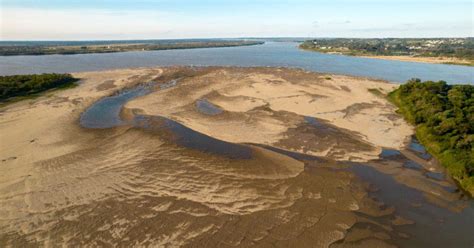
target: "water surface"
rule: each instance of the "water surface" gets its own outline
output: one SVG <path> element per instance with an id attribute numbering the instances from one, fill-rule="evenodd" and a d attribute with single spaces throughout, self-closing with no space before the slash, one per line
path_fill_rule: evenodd
<path id="1" fill-rule="evenodd" d="M 360 164 L 353 163 L 350 170 L 354 172 L 358 177 L 369 183 L 378 189 L 370 195 L 377 199 L 381 199 L 388 206 L 395 207 L 396 213 L 416 222 L 415 224 L 398 227 L 399 230 L 413 237 L 406 239 L 401 239 L 395 240 L 398 246 L 405 247 L 470 247 L 474 245 L 474 236 L 472 232 L 474 225 L 474 201 L 470 200 L 463 200 L 466 206 L 458 212 L 446 208 L 429 202 L 422 192 L 410 187 L 404 185 L 398 182 L 389 174 L 382 173 L 374 168 Z M 447 191 L 453 190 L 446 187 Z M 453 202 L 453 204 L 459 204 L 459 202 Z"/>
<path id="2" fill-rule="evenodd" d="M 81 115 L 80 122 L 82 127 L 94 129 L 100 129 L 111 128 L 124 125 L 133 125 L 134 127 L 161 133 L 167 132 L 174 143 L 189 148 L 209 153 L 225 156 L 234 159 L 250 159 L 252 155 L 252 151 L 248 146 L 226 142 L 208 136 L 195 131 L 173 120 L 158 116 L 136 115 L 132 121 L 123 120 L 120 115 L 121 110 L 127 102 L 136 98 L 150 93 L 152 88 L 157 83 L 149 82 L 130 89 L 123 90 L 112 96 L 103 98 L 92 105 Z M 198 108 L 206 114 L 215 115 L 223 111 L 203 98 L 196 103 Z M 178 80 L 172 80 L 159 85 L 160 89 L 164 89 L 175 86 Z"/>
<path id="3" fill-rule="evenodd" d="M 222 113 L 224 111 L 218 107 L 210 102 L 206 99 L 200 99 L 196 101 L 196 107 L 198 110 L 200 112 L 207 115 L 217 115 Z"/>
<path id="4" fill-rule="evenodd" d="M 148 84 L 143 84 L 131 89 L 124 90 L 112 96 L 103 98 L 95 103 L 90 107 L 82 114 L 80 119 L 80 123 L 83 127 L 90 128 L 97 128 L 99 129 L 110 128 L 126 124 L 128 124 L 120 118 L 120 112 L 124 104 L 129 101 L 137 97 L 142 96 L 150 92 L 153 83 L 146 83 Z"/>
<path id="5" fill-rule="evenodd" d="M 0 75 L 25 74 L 54 72 L 63 73 L 68 72 L 91 71 L 135 67 L 167 66 L 178 65 L 213 66 L 241 66 L 245 67 L 254 66 L 289 67 L 301 68 L 312 71 L 343 74 L 375 78 L 398 82 L 403 82 L 412 78 L 419 78 L 423 80 L 444 80 L 450 83 L 474 83 L 474 67 L 451 65 L 395 61 L 326 54 L 305 51 L 298 49 L 298 43 L 292 42 L 268 42 L 264 45 L 222 48 L 211 48 L 131 52 L 100 54 L 58 55 L 26 56 L 2 56 L 0 60 Z"/>

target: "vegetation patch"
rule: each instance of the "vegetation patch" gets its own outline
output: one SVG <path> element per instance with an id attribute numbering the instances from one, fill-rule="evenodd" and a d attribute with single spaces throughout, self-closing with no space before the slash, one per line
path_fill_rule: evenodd
<path id="1" fill-rule="evenodd" d="M 383 97 L 386 95 L 379 89 L 375 88 L 372 88 L 368 89 L 369 92 L 379 97 Z"/>
<path id="2" fill-rule="evenodd" d="M 61 74 L 49 73 L 51 74 L 29 75 L 20 75 L 4 76 L 0 76 L 0 102 L 10 101 L 14 98 L 22 98 L 34 96 L 42 92 L 52 89 L 60 89 L 74 87 L 78 79 L 73 77 L 69 74 Z"/>
<path id="3" fill-rule="evenodd" d="M 438 58 L 451 58 L 456 60 L 444 63 L 472 66 L 474 65 L 474 38 L 468 38 L 404 38 L 362 39 L 350 39 L 344 38 L 308 40 L 299 45 L 302 49 L 326 53 L 333 53 L 354 56 L 404 56 Z"/>
<path id="4" fill-rule="evenodd" d="M 448 85 L 445 81 L 434 82 L 430 81 L 422 82 L 418 79 L 413 79 L 408 82 L 389 94 L 389 99 L 399 107 L 399 111 L 408 121 L 416 126 L 416 135 L 419 140 L 433 156 L 435 156 L 464 190 L 474 196 L 474 86 L 470 85 Z"/>
<path id="5" fill-rule="evenodd" d="M 166 50 L 177 49 L 208 48 L 244 46 L 259 45 L 265 43 L 260 41 L 230 40 L 177 40 L 173 41 L 157 40 L 153 40 L 143 41 L 137 40 L 135 41 L 107 41 L 99 41 L 81 42 L 77 41 L 73 42 L 6 42 L 6 45 L 0 44 L 0 56 L 31 55 L 40 55 L 61 54 L 66 55 L 96 53 L 112 53 L 117 52 L 140 51 Z"/>

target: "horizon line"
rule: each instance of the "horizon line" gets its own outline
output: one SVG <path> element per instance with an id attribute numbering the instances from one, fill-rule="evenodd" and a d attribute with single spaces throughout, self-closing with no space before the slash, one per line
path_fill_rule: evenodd
<path id="1" fill-rule="evenodd" d="M 241 39 L 461 39 L 474 38 L 474 36 L 434 36 L 412 37 L 395 37 L 391 36 L 383 37 L 362 37 L 340 36 L 318 36 L 320 37 L 312 36 L 264 36 L 260 37 L 256 36 L 251 36 L 247 37 L 203 37 L 181 38 L 153 38 L 131 39 L 28 39 L 18 40 L 14 39 L 4 40 L 0 38 L 0 42 L 37 42 L 60 41 L 67 41 L 71 42 L 78 41 L 147 41 L 170 40 L 208 40 Z"/>

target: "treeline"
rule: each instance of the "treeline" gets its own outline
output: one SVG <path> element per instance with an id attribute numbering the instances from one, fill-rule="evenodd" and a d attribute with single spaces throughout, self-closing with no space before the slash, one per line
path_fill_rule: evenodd
<path id="1" fill-rule="evenodd" d="M 349 55 L 364 55 L 387 56 L 395 56 L 404 55 L 413 56 L 446 57 L 452 57 L 470 61 L 474 61 L 474 38 L 447 38 L 419 39 L 386 38 L 380 39 L 356 39 L 339 38 L 335 39 L 318 39 L 306 41 L 299 46 L 304 49 L 313 50 L 324 52 L 336 52 Z"/>
<path id="2" fill-rule="evenodd" d="M 15 97 L 22 96 L 26 96 L 34 94 L 54 88 L 65 87 L 73 85 L 78 79 L 74 78 L 69 74 L 57 74 L 51 73 L 53 74 L 27 75 L 20 75 L 4 76 L 0 76 L 0 101 L 4 101 L 10 98 Z"/>
<path id="3" fill-rule="evenodd" d="M 399 107 L 400 111 L 406 118 L 410 122 L 416 126 L 416 133 L 417 137 L 427 149 L 431 153 L 445 166 L 450 173 L 460 184 L 464 189 L 474 195 L 474 86 L 470 85 L 448 85 L 445 81 L 434 82 L 430 81 L 422 82 L 418 79 L 413 79 L 408 82 L 389 94 L 390 99 Z"/>
<path id="4" fill-rule="evenodd" d="M 103 53 L 108 53 L 132 51 L 143 51 L 162 50 L 181 49 L 204 48 L 229 47 L 242 46 L 246 46 L 263 44 L 265 42 L 255 41 L 247 41 L 240 40 L 236 41 L 181 41 L 173 42 L 165 41 L 156 43 L 130 44 L 107 44 L 99 43 L 99 45 L 93 43 L 88 45 L 74 46 L 67 45 L 63 46 L 51 45 L 13 45 L 1 46 L 0 42 L 0 56 L 29 55 L 40 55 L 61 54 L 65 55 L 72 54 Z"/>

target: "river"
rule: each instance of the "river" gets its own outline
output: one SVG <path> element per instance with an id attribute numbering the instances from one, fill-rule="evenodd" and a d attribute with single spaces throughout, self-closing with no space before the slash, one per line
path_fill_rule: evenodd
<path id="1" fill-rule="evenodd" d="M 245 67 L 256 66 L 290 67 L 301 68 L 312 71 L 360 76 L 386 80 L 401 83 L 413 78 L 419 78 L 423 80 L 444 80 L 452 84 L 465 83 L 474 84 L 474 67 L 453 65 L 406 62 L 354 57 L 341 55 L 325 54 L 305 51 L 298 49 L 298 43 L 292 42 L 267 42 L 263 45 L 238 47 L 150 51 L 130 52 L 102 54 L 56 55 L 26 56 L 2 56 L 0 60 L 0 75 L 26 74 L 54 72 L 59 73 L 141 67 L 183 65 L 206 66 L 241 66 Z"/>

